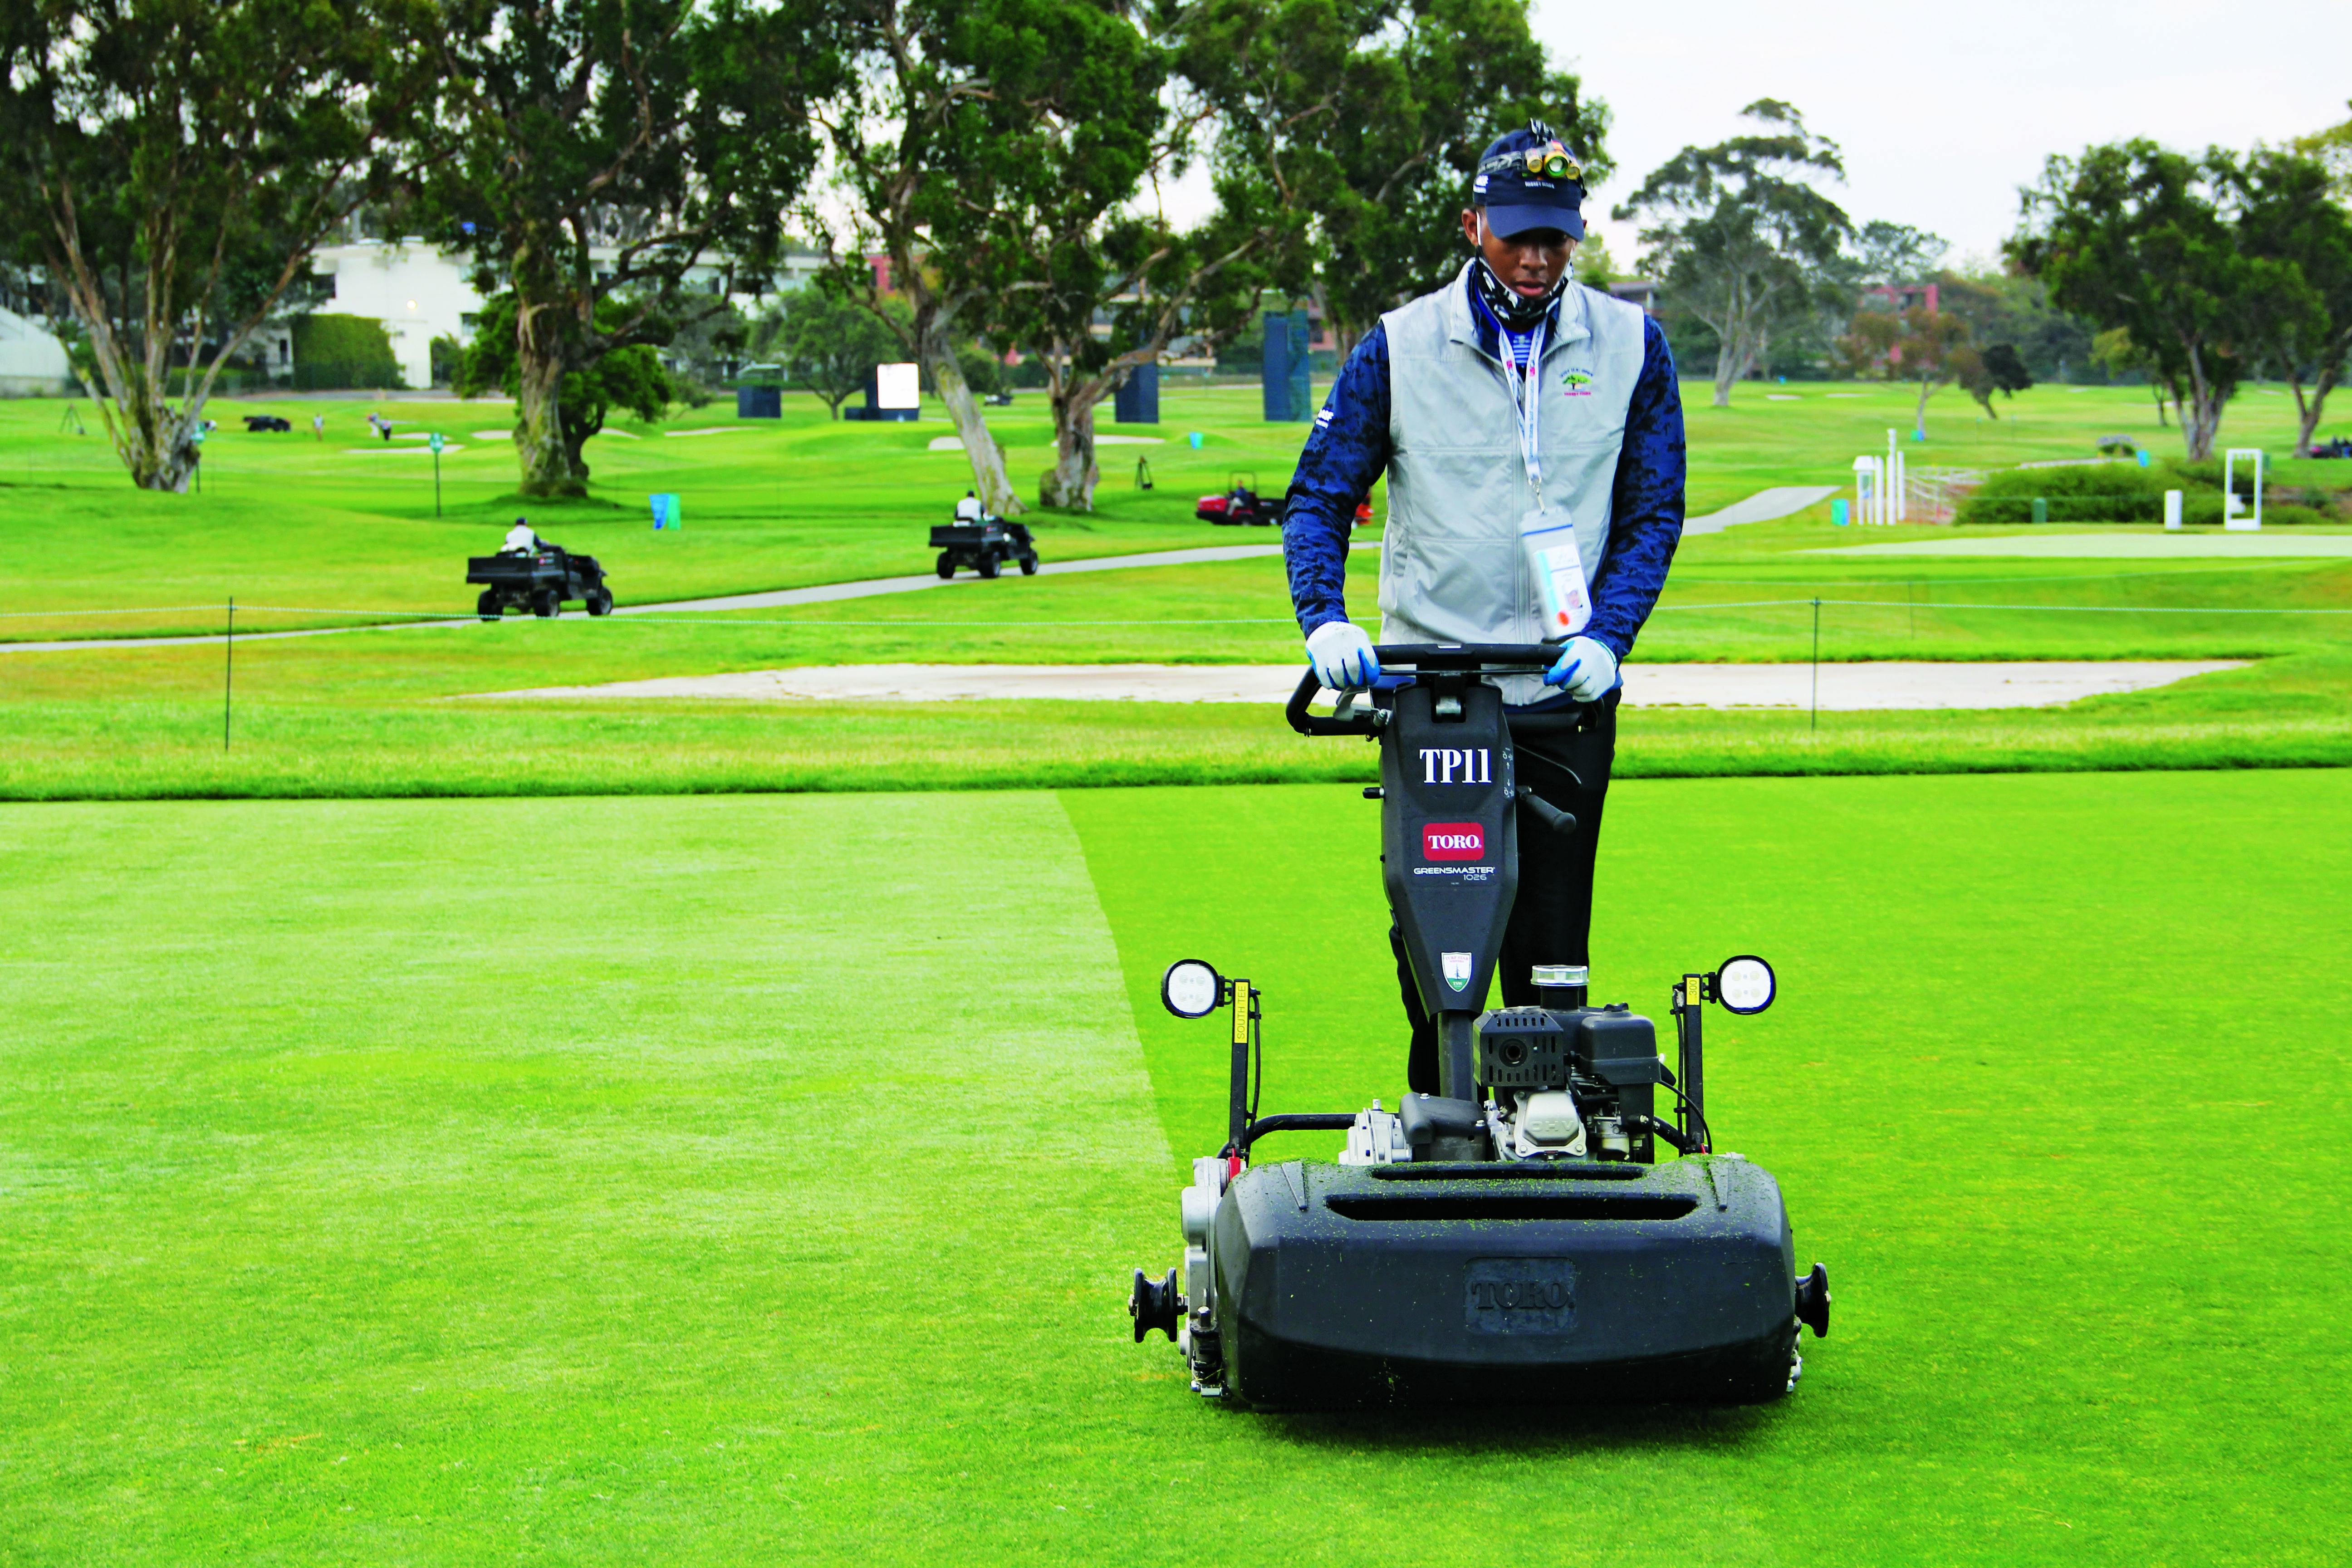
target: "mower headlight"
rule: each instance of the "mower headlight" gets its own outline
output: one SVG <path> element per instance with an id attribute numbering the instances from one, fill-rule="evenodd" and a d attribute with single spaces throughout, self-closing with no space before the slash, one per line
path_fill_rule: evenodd
<path id="1" fill-rule="evenodd" d="M 1760 1013 L 1769 1007 L 1776 994 L 1776 978 L 1770 966 L 1762 958 L 1743 954 L 1723 963 L 1715 978 L 1716 999 L 1728 1011 L 1744 1016 Z"/>
<path id="2" fill-rule="evenodd" d="M 1225 983 L 1210 964 L 1198 960 L 1183 960 L 1171 964 L 1162 976 L 1161 999 L 1168 1011 L 1181 1018 L 1200 1018 L 1213 1011 L 1224 998 Z"/>

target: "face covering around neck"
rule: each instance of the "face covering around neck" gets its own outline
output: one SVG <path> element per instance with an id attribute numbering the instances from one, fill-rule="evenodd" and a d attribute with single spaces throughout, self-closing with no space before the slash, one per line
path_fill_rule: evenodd
<path id="1" fill-rule="evenodd" d="M 1482 256 L 1475 258 L 1471 279 L 1480 299 L 1504 327 L 1515 331 L 1528 331 L 1545 319 L 1564 291 L 1569 278 L 1565 270 L 1546 293 L 1533 299 L 1525 298 L 1500 279 Z"/>

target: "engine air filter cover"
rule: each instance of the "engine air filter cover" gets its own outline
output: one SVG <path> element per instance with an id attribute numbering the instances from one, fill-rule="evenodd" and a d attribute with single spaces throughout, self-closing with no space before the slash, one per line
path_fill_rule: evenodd
<path id="1" fill-rule="evenodd" d="M 1571 1025 L 1549 1010 L 1539 1007 L 1513 1007 L 1486 1011 L 1475 1024 L 1478 1081 L 1494 1088 L 1538 1089 L 1565 1087 L 1570 1081 Z"/>

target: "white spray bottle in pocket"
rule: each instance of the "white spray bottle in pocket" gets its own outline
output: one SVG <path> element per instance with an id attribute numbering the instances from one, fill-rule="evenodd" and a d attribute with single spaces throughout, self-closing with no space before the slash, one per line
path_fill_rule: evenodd
<path id="1" fill-rule="evenodd" d="M 1520 537 L 1523 554 L 1535 583 L 1543 619 L 1542 641 L 1559 644 L 1582 631 L 1592 616 L 1590 591 L 1572 523 L 1565 510 L 1549 507 L 1528 512 L 1522 520 Z"/>

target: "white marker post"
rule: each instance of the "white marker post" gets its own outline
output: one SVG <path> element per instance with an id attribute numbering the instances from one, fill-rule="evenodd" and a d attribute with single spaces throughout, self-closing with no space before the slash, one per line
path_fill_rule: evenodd
<path id="1" fill-rule="evenodd" d="M 1878 474 L 1879 459 L 1872 456 L 1864 455 L 1856 458 L 1853 464 L 1855 479 L 1856 499 L 1856 522 L 1863 525 L 1872 525 L 1878 521 L 1875 508 L 1878 497 Z"/>
<path id="2" fill-rule="evenodd" d="M 2224 529 L 2234 531 L 2254 531 L 2260 530 L 2263 466 L 2263 452 L 2259 448 L 2231 448 L 2227 450 L 2225 461 L 2224 508 Z M 2238 515 L 2241 506 L 2234 489 L 2234 466 L 2241 458 L 2249 459 L 2252 468 L 2253 503 L 2250 518 L 2242 520 Z"/>
<path id="3" fill-rule="evenodd" d="M 1904 521 L 1906 514 L 1906 500 L 1904 494 L 1905 468 L 1905 455 L 1901 448 L 1899 433 L 1891 427 L 1887 432 L 1888 454 L 1886 463 L 1887 483 L 1886 514 L 1884 520 L 1889 525 Z"/>
<path id="4" fill-rule="evenodd" d="M 2164 527 L 2168 531 L 2180 531 L 2183 527 L 2182 498 L 2184 493 L 2179 489 L 2168 489 L 2164 494 Z"/>

